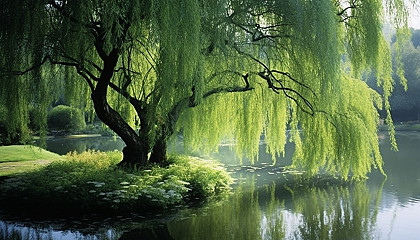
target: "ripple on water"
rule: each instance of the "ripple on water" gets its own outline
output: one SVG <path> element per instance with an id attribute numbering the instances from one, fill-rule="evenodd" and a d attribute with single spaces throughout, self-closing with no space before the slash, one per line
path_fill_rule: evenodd
<path id="1" fill-rule="evenodd" d="M 420 239 L 419 237 L 420 209 L 420 197 L 409 197 L 403 202 L 399 202 L 391 194 L 388 199 L 386 194 L 382 200 L 385 205 L 381 209 L 377 217 L 377 228 L 381 236 L 387 238 L 378 238 L 381 239 Z"/>
<path id="2" fill-rule="evenodd" d="M 420 196 L 411 196 L 408 200 L 409 203 L 412 204 L 420 204 Z"/>

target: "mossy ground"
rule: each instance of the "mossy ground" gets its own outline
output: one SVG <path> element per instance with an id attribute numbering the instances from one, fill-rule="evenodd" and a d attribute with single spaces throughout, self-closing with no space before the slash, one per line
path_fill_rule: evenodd
<path id="1" fill-rule="evenodd" d="M 208 197 L 228 189 L 232 179 L 221 166 L 212 161 L 185 156 L 170 156 L 166 166 L 152 166 L 146 169 L 120 169 L 116 165 L 122 157 L 120 152 L 108 152 L 108 153 L 90 151 L 79 154 L 73 153 L 67 155 L 65 160 L 54 161 L 47 165 L 21 174 L 15 175 L 3 181 L 0 186 L 0 202 L 11 208 L 16 207 L 22 209 L 26 208 L 52 209 L 69 212 L 116 212 L 164 209 L 171 206 L 184 204 L 192 199 Z"/>

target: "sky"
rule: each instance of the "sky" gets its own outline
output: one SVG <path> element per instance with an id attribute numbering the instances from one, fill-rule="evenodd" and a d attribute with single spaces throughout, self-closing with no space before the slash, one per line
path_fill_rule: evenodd
<path id="1" fill-rule="evenodd" d="M 415 8 L 411 8 L 410 11 L 408 22 L 409 27 L 417 29 L 420 29 L 420 4 L 417 4 Z"/>
<path id="2" fill-rule="evenodd" d="M 408 22 L 409 27 L 417 29 L 420 29 L 420 13 L 418 9 L 417 10 L 413 10 L 410 12 L 410 16 Z"/>

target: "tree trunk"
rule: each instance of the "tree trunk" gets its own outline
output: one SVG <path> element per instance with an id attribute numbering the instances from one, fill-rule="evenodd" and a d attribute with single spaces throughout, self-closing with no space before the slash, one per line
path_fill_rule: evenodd
<path id="1" fill-rule="evenodd" d="M 133 128 L 130 127 L 128 123 L 124 120 L 120 114 L 111 107 L 107 101 L 107 90 L 114 72 L 114 68 L 119 58 L 117 49 L 114 49 L 109 55 L 103 58 L 104 62 L 104 67 L 95 88 L 92 92 L 91 96 L 94 106 L 95 111 L 99 119 L 109 127 L 123 140 L 126 146 L 123 150 L 123 160 L 119 165 L 129 166 L 130 167 L 147 165 L 147 161 L 148 147 L 147 140 L 142 140 Z"/>
<path id="2" fill-rule="evenodd" d="M 138 147 L 126 146 L 123 149 L 123 159 L 119 164 L 118 162 L 118 166 L 129 167 L 143 166 L 147 165 L 148 160 L 147 159 L 147 151 Z"/>
<path id="3" fill-rule="evenodd" d="M 162 136 L 156 141 L 151 153 L 150 160 L 148 160 L 152 163 L 163 164 L 166 162 L 167 158 L 167 144 L 166 137 Z"/>

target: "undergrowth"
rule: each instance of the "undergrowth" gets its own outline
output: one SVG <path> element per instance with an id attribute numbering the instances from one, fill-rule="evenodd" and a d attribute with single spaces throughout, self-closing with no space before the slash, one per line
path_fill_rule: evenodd
<path id="1" fill-rule="evenodd" d="M 110 211 L 129 211 L 149 209 L 163 209 L 170 206 L 183 204 L 192 199 L 208 197 L 227 189 L 233 180 L 226 171 L 215 162 L 187 156 L 169 156 L 168 166 L 162 167 L 155 165 L 145 169 L 120 169 L 116 165 L 122 157 L 120 152 L 101 152 L 89 151 L 80 154 L 74 153 L 67 154 L 66 160 L 56 161 L 46 166 L 30 172 L 12 177 L 4 181 L 0 186 L 0 201 L 4 204 L 20 207 L 25 206 L 44 208 L 57 208 L 68 211 L 94 212 L 103 210 Z"/>

